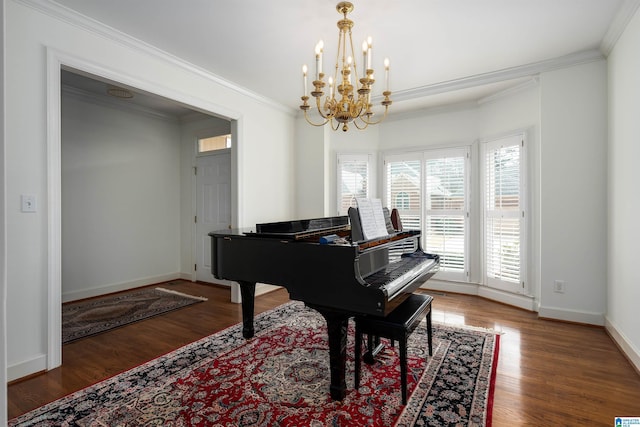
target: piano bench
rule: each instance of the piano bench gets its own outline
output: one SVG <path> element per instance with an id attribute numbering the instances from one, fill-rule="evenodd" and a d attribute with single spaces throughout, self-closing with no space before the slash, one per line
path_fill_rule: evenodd
<path id="1" fill-rule="evenodd" d="M 412 294 L 386 317 L 355 316 L 355 335 L 356 339 L 355 346 L 355 389 L 359 388 L 360 378 L 362 335 L 368 334 L 368 351 L 362 358 L 369 363 L 373 363 L 373 358 L 384 347 L 378 343 L 380 337 L 399 342 L 399 353 L 401 372 L 402 398 L 402 404 L 405 405 L 407 400 L 407 341 L 409 336 L 419 324 L 426 315 L 429 357 L 432 355 L 432 339 L 431 306 L 433 297 L 423 294 Z M 374 350 L 373 346 L 374 338 L 377 346 Z"/>

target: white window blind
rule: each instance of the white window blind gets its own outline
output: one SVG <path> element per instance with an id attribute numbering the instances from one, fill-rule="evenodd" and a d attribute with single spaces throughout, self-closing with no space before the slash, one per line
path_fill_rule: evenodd
<path id="1" fill-rule="evenodd" d="M 425 188 L 425 206 L 426 222 L 423 232 L 425 236 L 425 250 L 430 253 L 436 253 L 440 255 L 441 271 L 440 277 L 461 280 L 466 279 L 467 265 L 466 247 L 468 214 L 467 216 L 467 176 L 468 152 L 464 149 L 443 151 L 429 152 L 425 164 L 426 183 Z"/>
<path id="2" fill-rule="evenodd" d="M 352 155 L 338 154 L 338 215 L 347 215 L 349 207 L 356 207 L 356 197 L 361 198 L 370 198 L 369 187 L 370 174 L 369 170 L 370 156 L 365 154 L 363 155 Z"/>
<path id="3" fill-rule="evenodd" d="M 469 148 L 464 148 L 423 151 L 419 153 L 392 155 L 385 159 L 386 172 L 385 177 L 385 203 L 390 209 L 397 208 L 400 214 L 404 228 L 422 230 L 423 248 L 426 252 L 438 254 L 440 258 L 440 269 L 436 277 L 441 279 L 464 281 L 468 280 L 468 200 Z"/>
<path id="4" fill-rule="evenodd" d="M 485 212 L 485 278 L 487 285 L 501 289 L 516 292 L 522 292 L 523 285 L 522 262 L 524 210 L 522 200 L 522 156 L 523 140 L 522 136 L 516 136 L 486 143 L 484 168 L 485 194 L 484 200 Z"/>
<path id="5" fill-rule="evenodd" d="M 421 159 L 393 160 L 385 162 L 386 170 L 386 205 L 390 210 L 396 208 L 401 218 L 404 229 L 421 229 Z"/>

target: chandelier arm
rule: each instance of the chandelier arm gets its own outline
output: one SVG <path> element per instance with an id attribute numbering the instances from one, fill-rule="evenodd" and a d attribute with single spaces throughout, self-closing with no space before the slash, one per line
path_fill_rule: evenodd
<path id="1" fill-rule="evenodd" d="M 325 120 L 321 123 L 315 124 L 317 123 L 312 122 L 309 118 L 306 110 L 304 110 L 304 115 L 305 119 L 310 125 L 318 127 L 323 126 L 328 123 L 330 119 L 325 118 Z"/>
<path id="2" fill-rule="evenodd" d="M 378 124 L 384 120 L 387 116 L 388 110 L 388 106 L 385 106 L 384 114 L 383 115 L 380 119 L 376 121 L 372 121 L 364 119 L 363 117 L 359 117 L 360 120 L 368 125 L 373 125 Z"/>
<path id="3" fill-rule="evenodd" d="M 359 130 L 363 130 L 367 128 L 369 124 L 363 120 L 361 120 L 364 125 L 365 126 L 360 127 L 357 120 L 354 120 L 353 123 L 356 127 Z"/>
<path id="4" fill-rule="evenodd" d="M 316 97 L 316 104 L 317 110 L 319 114 L 323 119 L 328 120 L 330 117 L 330 115 L 327 115 L 323 114 L 322 110 L 320 97 Z M 326 121 L 325 122 L 326 124 Z"/>

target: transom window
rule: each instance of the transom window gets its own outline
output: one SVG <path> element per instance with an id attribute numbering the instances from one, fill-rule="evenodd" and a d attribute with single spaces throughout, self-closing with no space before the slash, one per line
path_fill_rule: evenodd
<path id="1" fill-rule="evenodd" d="M 198 153 L 203 153 L 215 151 L 230 148 L 232 139 L 230 134 L 222 135 L 203 138 L 198 139 Z"/>

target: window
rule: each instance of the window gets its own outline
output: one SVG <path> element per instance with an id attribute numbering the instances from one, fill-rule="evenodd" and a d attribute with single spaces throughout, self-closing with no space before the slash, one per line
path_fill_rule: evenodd
<path id="1" fill-rule="evenodd" d="M 390 209 L 397 209 L 402 221 L 403 227 L 407 229 L 421 229 L 421 208 L 422 204 L 421 187 L 421 177 L 422 175 L 420 158 L 416 159 L 400 156 L 389 157 L 385 162 L 386 174 L 386 193 L 385 197 L 386 206 Z"/>
<path id="2" fill-rule="evenodd" d="M 386 201 L 389 207 L 398 209 L 404 227 L 408 229 L 422 229 L 423 249 L 428 252 L 439 254 L 441 265 L 437 277 L 443 279 L 468 281 L 467 270 L 468 224 L 468 182 L 469 156 L 467 148 L 446 150 L 432 150 L 419 153 L 388 156 L 385 160 L 386 173 L 385 177 Z"/>
<path id="3" fill-rule="evenodd" d="M 223 135 L 198 139 L 198 153 L 204 153 L 224 149 L 231 147 L 231 134 Z"/>
<path id="4" fill-rule="evenodd" d="M 338 200 L 337 202 L 339 215 L 347 215 L 349 207 L 356 207 L 356 198 L 366 198 L 370 197 L 370 159 L 371 155 L 366 154 L 360 155 L 339 154 L 337 162 L 338 180 Z"/>
<path id="5" fill-rule="evenodd" d="M 404 228 L 422 230 L 422 246 L 425 251 L 440 255 L 441 268 L 435 277 L 442 280 L 467 281 L 476 276 L 483 285 L 514 293 L 526 293 L 526 197 L 526 183 L 525 134 L 521 133 L 509 137 L 478 143 L 478 156 L 471 156 L 472 146 L 459 148 L 427 150 L 411 153 L 388 155 L 384 157 L 384 204 L 390 208 L 398 208 Z M 478 180 L 471 181 L 471 170 L 478 171 Z M 472 253 L 469 248 L 481 249 Z M 469 271 L 475 265 L 478 271 Z"/>
<path id="6" fill-rule="evenodd" d="M 522 197 L 524 185 L 522 169 L 524 139 L 523 135 L 510 137 L 484 143 L 484 205 L 485 255 L 484 260 L 485 282 L 488 286 L 513 292 L 523 292 L 524 284 L 523 264 L 524 220 L 525 214 Z"/>
<path id="7" fill-rule="evenodd" d="M 466 280 L 467 272 L 467 257 L 466 253 L 468 229 L 467 175 L 469 155 L 466 149 L 444 151 L 440 150 L 426 153 L 425 168 L 425 212 L 426 222 L 423 231 L 425 238 L 425 250 L 430 253 L 436 253 L 440 255 L 441 271 L 440 277 L 458 280 Z"/>

